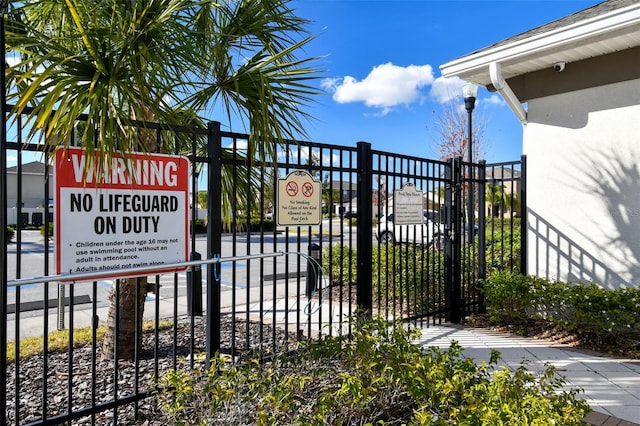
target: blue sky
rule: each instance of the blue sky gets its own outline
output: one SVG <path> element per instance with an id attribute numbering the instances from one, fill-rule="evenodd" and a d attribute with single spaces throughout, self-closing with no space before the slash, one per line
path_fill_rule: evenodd
<path id="1" fill-rule="evenodd" d="M 308 112 L 317 119 L 306 127 L 311 141 L 353 146 L 358 141 L 368 141 L 376 149 L 437 159 L 439 153 L 434 141 L 437 137 L 434 125 L 443 103 L 453 95 L 463 105 L 460 81 L 447 81 L 440 76 L 439 65 L 512 36 L 597 4 L 597 0 L 588 1 L 570 0 L 521 1 L 347 0 L 295 0 L 292 5 L 300 16 L 313 21 L 310 31 L 318 37 L 305 49 L 304 56 L 321 56 L 322 86 L 327 92 Z M 483 119 L 486 126 L 485 140 L 486 160 L 490 162 L 518 160 L 522 151 L 522 126 L 499 96 L 480 88 L 473 120 Z"/>
<path id="2" fill-rule="evenodd" d="M 312 21 L 308 30 L 317 37 L 299 53 L 299 57 L 320 56 L 321 79 L 317 83 L 327 93 L 306 111 L 316 119 L 307 125 L 308 139 L 317 142 L 353 146 L 359 141 L 369 141 L 375 149 L 428 158 L 438 158 L 436 123 L 443 103 L 453 96 L 462 109 L 461 81 L 441 78 L 439 65 L 512 36 L 597 4 L 599 0 L 513 0 L 509 1 L 385 0 L 292 0 L 291 5 L 299 16 Z M 522 126 L 499 96 L 481 88 L 474 113 L 474 123 L 484 122 L 486 128 L 484 139 L 485 159 L 489 162 L 518 160 L 522 150 Z M 8 166 L 15 166 L 15 156 L 9 155 Z M 31 155 L 24 161 L 32 161 Z"/>

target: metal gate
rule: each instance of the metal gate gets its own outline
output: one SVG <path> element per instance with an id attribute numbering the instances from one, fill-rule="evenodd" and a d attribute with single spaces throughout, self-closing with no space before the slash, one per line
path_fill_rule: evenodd
<path id="1" fill-rule="evenodd" d="M 494 165 L 465 163 L 460 160 L 438 161 L 373 150 L 370 144 L 362 141 L 351 147 L 291 140 L 262 150 L 249 145 L 250 135 L 221 131 L 219 123 L 210 123 L 207 128 L 168 127 L 155 123 L 139 123 L 156 131 L 157 144 L 191 160 L 191 225 L 188 240 L 191 259 L 188 272 L 165 273 L 148 278 L 154 293 L 147 293 L 143 317 L 149 327 L 132 360 L 98 364 L 101 352 L 100 329 L 104 322 L 110 288 L 119 286 L 115 280 L 95 278 L 64 284 L 50 271 L 54 246 L 47 231 L 53 221 L 48 207 L 53 198 L 47 155 L 36 158 L 34 175 L 26 171 L 25 159 L 41 151 L 38 143 L 24 140 L 20 118 L 9 132 L 11 139 L 2 148 L 6 156 L 15 157 L 16 167 L 0 166 L 0 181 L 5 187 L 0 227 L 4 237 L 0 252 L 3 271 L 0 336 L 9 348 L 0 355 L 1 423 L 37 425 L 82 422 L 97 424 L 131 424 L 133 419 L 153 414 L 147 379 L 173 369 L 189 369 L 198 363 L 196 353 L 222 353 L 233 357 L 254 356 L 265 359 L 294 348 L 299 340 L 351 333 L 356 312 L 381 315 L 390 320 L 406 320 L 424 326 L 445 321 L 459 322 L 465 314 L 482 310 L 481 286 L 487 270 L 494 268 L 523 268 L 520 246 L 505 237 L 522 225 L 514 217 L 525 211 L 524 160 Z M 319 225 L 277 227 L 274 221 L 278 179 L 300 169 L 321 183 L 324 217 Z M 410 186 L 422 195 L 423 224 L 399 224 L 394 192 Z M 35 358 L 20 355 L 26 338 L 33 338 L 43 348 Z M 28 179 L 34 181 L 40 200 L 27 207 Z M 47 337 L 64 330 L 66 345 L 54 347 Z M 74 344 L 74 334 L 82 330 L 90 336 L 80 345 Z M 486 195 L 487 186 L 504 188 L 498 203 L 494 199 L 497 189 Z M 34 395 L 33 403 L 24 405 L 26 395 Z M 506 193 L 521 195 L 507 199 Z"/>

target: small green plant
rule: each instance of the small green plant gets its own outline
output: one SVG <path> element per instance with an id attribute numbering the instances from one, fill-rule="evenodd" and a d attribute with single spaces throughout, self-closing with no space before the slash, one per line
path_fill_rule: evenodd
<path id="1" fill-rule="evenodd" d="M 322 269 L 328 274 L 332 284 L 341 284 L 347 286 L 356 283 L 357 278 L 356 274 L 357 266 L 356 250 L 346 245 L 333 245 L 325 247 L 322 257 Z"/>
<path id="2" fill-rule="evenodd" d="M 461 357 L 462 348 L 455 342 L 448 350 L 423 347 L 414 343 L 420 332 L 401 323 L 390 324 L 380 317 L 367 320 L 358 315 L 354 320 L 357 324 L 351 336 L 329 336 L 302 346 L 295 356 L 283 357 L 264 365 L 250 359 L 234 363 L 227 358 L 219 357 L 212 360 L 210 369 L 174 370 L 162 376 L 154 383 L 156 400 L 161 410 L 162 424 L 233 425 L 240 424 L 277 425 L 377 424 L 382 425 L 500 425 L 579 425 L 589 409 L 588 405 L 577 397 L 579 390 L 562 391 L 563 382 L 550 367 L 540 377 L 527 372 L 524 364 L 515 371 L 495 368 L 500 354 L 494 350 L 489 363 L 476 363 L 473 359 Z"/>
<path id="3" fill-rule="evenodd" d="M 46 238 L 52 237 L 53 236 L 54 228 L 54 224 L 52 223 L 48 223 L 48 228 L 45 228 L 45 225 L 41 225 L 39 229 L 40 229 L 40 234 Z M 46 234 L 45 232 L 46 230 Z"/>
<path id="4" fill-rule="evenodd" d="M 253 216 L 249 218 L 246 216 L 238 216 L 235 221 L 223 225 L 223 231 L 228 232 L 267 232 L 274 230 L 274 219 L 266 219 L 259 216 Z"/>
<path id="5" fill-rule="evenodd" d="M 444 253 L 440 250 L 414 245 L 384 245 L 374 246 L 372 257 L 373 298 L 375 303 L 381 306 L 391 306 L 414 314 L 428 312 L 439 309 L 444 289 Z M 328 246 L 324 251 L 322 261 L 324 270 L 329 274 L 332 284 L 353 285 L 357 282 L 357 251 L 345 245 Z"/>
<path id="6" fill-rule="evenodd" d="M 520 266 L 521 252 L 521 221 L 519 217 L 512 219 L 491 219 L 487 220 L 486 225 L 485 239 L 487 244 L 485 252 L 486 258 L 486 266 L 488 271 L 497 270 L 519 270 Z"/>
<path id="7" fill-rule="evenodd" d="M 374 247 L 373 254 L 373 286 L 374 300 L 381 305 L 395 305 L 412 314 L 431 312 L 438 310 L 444 293 L 444 251 L 417 245 L 384 245 L 379 247 Z"/>
<path id="8" fill-rule="evenodd" d="M 512 324 L 518 324 L 532 317 L 532 308 L 534 312 L 537 304 L 537 295 L 534 283 L 535 277 L 521 275 L 520 273 L 508 271 L 494 271 L 490 276 L 483 287 L 483 291 L 485 298 L 485 304 L 492 320 L 496 322 L 502 322 Z"/>
<path id="9" fill-rule="evenodd" d="M 12 240 L 14 235 L 15 235 L 15 231 L 13 227 L 9 226 L 7 226 L 6 229 L 6 235 L 7 241 L 11 241 Z"/>

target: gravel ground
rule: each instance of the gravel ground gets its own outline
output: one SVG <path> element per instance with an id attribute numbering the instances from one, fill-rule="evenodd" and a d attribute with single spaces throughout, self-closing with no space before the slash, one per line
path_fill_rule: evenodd
<path id="1" fill-rule="evenodd" d="M 16 418 L 15 399 L 16 385 L 15 362 L 7 366 L 7 382 L 8 424 L 25 424 L 41 420 L 43 403 L 47 405 L 47 417 L 54 417 L 68 411 L 69 400 L 73 411 L 114 400 L 116 393 L 120 399 L 134 393 L 134 389 L 147 390 L 149 382 L 154 376 L 155 366 L 153 351 L 155 338 L 154 333 L 145 333 L 142 358 L 138 361 L 139 381 L 135 381 L 135 363 L 128 361 L 119 361 L 116 375 L 113 361 L 101 360 L 101 344 L 97 348 L 95 376 L 93 372 L 93 354 L 90 346 L 74 349 L 71 361 L 67 352 L 49 354 L 46 360 L 46 403 L 43 399 L 43 376 L 44 358 L 41 354 L 21 360 L 19 364 L 19 422 Z M 221 353 L 231 354 L 232 333 L 235 325 L 235 355 L 268 351 L 274 346 L 273 333 L 280 351 L 284 344 L 296 340 L 294 335 L 286 336 L 284 332 L 254 321 L 233 320 L 228 316 L 222 318 L 221 335 Z M 155 408 L 151 397 L 139 403 L 139 419 L 135 420 L 133 402 L 118 408 L 116 412 L 112 409 L 100 413 L 93 424 L 90 415 L 73 420 L 73 425 L 113 425 L 117 414 L 117 423 L 123 425 L 148 424 L 154 416 Z M 158 371 L 162 373 L 173 368 L 174 356 L 173 344 L 174 336 L 173 328 L 160 331 L 158 339 Z M 188 357 L 191 344 L 190 333 L 190 318 L 178 322 L 176 358 Z M 203 318 L 196 318 L 195 334 L 193 344 L 197 354 L 205 349 L 205 330 Z M 248 346 L 246 336 L 247 328 L 249 332 Z M 70 387 L 69 378 L 70 368 L 72 372 Z"/>

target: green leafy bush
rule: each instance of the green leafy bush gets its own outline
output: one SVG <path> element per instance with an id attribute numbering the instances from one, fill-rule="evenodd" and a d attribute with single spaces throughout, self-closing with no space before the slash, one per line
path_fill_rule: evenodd
<path id="1" fill-rule="evenodd" d="M 439 309 L 444 289 L 444 253 L 440 250 L 411 245 L 385 245 L 378 247 L 374 246 L 372 258 L 373 299 L 375 304 L 413 314 L 431 311 Z M 357 251 L 345 245 L 336 245 L 325 248 L 322 260 L 324 272 L 329 275 L 331 284 L 347 286 L 355 285 L 357 281 Z"/>
<path id="2" fill-rule="evenodd" d="M 535 315 L 539 297 L 536 286 L 535 277 L 522 275 L 518 273 L 507 270 L 508 271 L 496 271 L 490 274 L 483 287 L 483 292 L 488 313 L 493 321 L 514 324 L 520 323 Z"/>
<path id="3" fill-rule="evenodd" d="M 512 219 L 489 219 L 486 223 L 486 265 L 488 271 L 497 270 L 519 270 L 521 257 L 521 222 L 519 217 Z"/>
<path id="4" fill-rule="evenodd" d="M 594 284 L 588 285 L 579 284 L 575 285 L 555 283 L 555 286 L 550 287 L 553 297 L 557 301 L 556 306 L 561 304 L 562 309 L 555 309 L 553 318 L 555 322 L 565 330 L 594 335 L 598 341 L 609 340 L 614 341 L 631 336 L 640 337 L 640 317 L 636 314 L 640 308 L 640 288 L 628 289 L 609 290 Z"/>
<path id="5" fill-rule="evenodd" d="M 420 333 L 398 322 L 392 326 L 380 317 L 369 321 L 360 321 L 350 338 L 342 336 L 329 336 L 301 347 L 296 356 L 284 357 L 263 365 L 249 359 L 235 364 L 224 358 L 214 359 L 209 370 L 173 371 L 160 377 L 155 385 L 157 402 L 161 412 L 160 424 L 233 425 L 335 425 L 339 424 L 422 425 L 579 425 L 589 409 L 586 403 L 577 398 L 578 390 L 562 391 L 563 379 L 556 376 L 553 368 L 549 368 L 538 377 L 528 372 L 523 364 L 515 371 L 496 368 L 499 352 L 493 351 L 490 363 L 477 364 L 473 359 L 461 357 L 461 348 L 456 342 L 447 350 L 423 347 L 413 343 Z"/>
<path id="6" fill-rule="evenodd" d="M 444 255 L 443 251 L 415 245 L 384 245 L 379 247 L 374 247 L 373 254 L 373 291 L 374 299 L 380 306 L 393 306 L 409 314 L 418 314 L 438 310 L 443 297 L 444 287 Z"/>
<path id="7" fill-rule="evenodd" d="M 51 237 L 53 236 L 54 228 L 54 224 L 50 222 L 49 224 L 48 222 L 48 228 L 45 228 L 45 225 L 41 225 L 40 228 L 40 234 L 45 237 Z M 45 230 L 47 231 L 45 236 Z"/>
<path id="8" fill-rule="evenodd" d="M 595 284 L 569 283 L 551 281 L 546 279 L 505 271 L 495 271 L 486 281 L 484 287 L 485 302 L 492 322 L 516 324 L 529 320 L 545 319 L 552 322 L 561 329 L 584 335 L 590 334 L 600 341 L 613 341 L 631 336 L 640 336 L 640 317 L 636 314 L 640 308 L 640 288 L 609 290 Z"/>
<path id="9" fill-rule="evenodd" d="M 322 266 L 324 273 L 328 274 L 329 281 L 333 284 L 348 286 L 357 283 L 357 255 L 356 250 L 346 245 L 331 245 L 324 248 L 322 259 Z"/>
<path id="10" fill-rule="evenodd" d="M 15 231 L 13 227 L 9 226 L 7 226 L 6 229 L 6 235 L 7 241 L 11 241 L 12 240 L 14 235 L 15 235 Z"/>
<path id="11" fill-rule="evenodd" d="M 275 228 L 274 220 L 270 219 L 262 218 L 258 216 L 252 216 L 248 221 L 246 216 L 238 216 L 235 221 L 223 222 L 222 227 L 222 232 L 272 232 Z"/>

